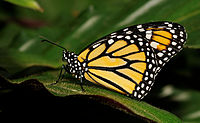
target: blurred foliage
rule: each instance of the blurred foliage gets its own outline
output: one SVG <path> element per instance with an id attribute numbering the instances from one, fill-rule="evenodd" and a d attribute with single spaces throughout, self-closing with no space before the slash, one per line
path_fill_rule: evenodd
<path id="1" fill-rule="evenodd" d="M 37 2 L 38 1 L 32 0 L 4 0 L 6 1 L 20 6 L 29 8 L 37 10 L 41 12 L 43 12 L 43 10 L 39 5 Z"/>
<path id="2" fill-rule="evenodd" d="M 54 101 L 58 105 L 74 105 L 71 107 L 80 107 L 75 109 L 81 111 L 80 105 L 93 101 L 99 105 L 90 102 L 86 107 L 92 106 L 100 110 L 102 109 L 97 106 L 105 107 L 112 107 L 106 112 L 101 113 L 112 113 L 118 117 L 124 116 L 123 121 L 138 121 L 171 122 L 180 122 L 191 123 L 200 122 L 200 97 L 199 86 L 200 79 L 199 75 L 200 65 L 200 53 L 199 55 L 200 42 L 199 38 L 200 32 L 200 27 L 199 23 L 200 17 L 200 0 L 194 0 L 190 1 L 186 0 L 129 0 L 66 0 L 37 0 L 38 10 L 44 10 L 43 13 L 34 10 L 21 7 L 22 6 L 30 8 L 35 7 L 25 2 L 37 2 L 33 0 L 6 0 L 10 2 L 0 1 L 0 74 L 1 78 L 0 91 L 1 105 L 0 112 L 12 111 L 19 108 L 10 106 L 8 102 L 17 100 L 22 99 L 21 95 L 31 96 L 33 93 L 40 96 L 43 95 L 52 97 L 48 100 Z M 171 21 L 179 23 L 186 27 L 188 35 L 188 39 L 186 44 L 184 50 L 171 60 L 163 69 L 156 79 L 156 82 L 150 94 L 144 100 L 140 102 L 104 88 L 94 85 L 89 82 L 85 81 L 84 87 L 86 92 L 81 92 L 79 81 L 67 74 L 65 80 L 55 85 L 51 85 L 56 79 L 62 64 L 62 50 L 56 47 L 40 42 L 39 36 L 42 35 L 53 41 L 54 41 L 65 47 L 70 51 L 78 53 L 85 47 L 91 43 L 107 34 L 127 26 L 148 22 L 152 21 Z M 79 99 L 77 103 L 70 103 L 70 97 Z M 16 100 L 12 100 L 5 98 L 8 97 L 16 97 Z M 121 111 L 127 114 L 112 112 L 117 110 Z M 49 111 L 48 107 L 42 105 L 41 108 L 45 107 L 45 110 Z M 27 105 L 24 103 L 16 103 L 22 106 Z M 91 114 L 90 110 L 82 113 Z M 30 94 L 30 90 L 34 91 Z M 58 104 L 57 100 L 61 101 Z M 21 6 L 13 5 L 16 4 Z M 16 96 L 11 96 L 13 94 Z"/>

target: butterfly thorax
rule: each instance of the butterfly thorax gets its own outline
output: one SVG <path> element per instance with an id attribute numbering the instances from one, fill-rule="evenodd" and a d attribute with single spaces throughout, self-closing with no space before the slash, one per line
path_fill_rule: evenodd
<path id="1" fill-rule="evenodd" d="M 66 69 L 67 72 L 72 74 L 75 75 L 76 78 L 80 78 L 83 77 L 83 73 L 84 73 L 82 65 L 78 60 L 77 57 L 78 57 L 77 54 L 76 54 L 73 52 L 65 51 L 64 49 L 63 54 L 63 61 L 66 61 L 67 62 Z"/>

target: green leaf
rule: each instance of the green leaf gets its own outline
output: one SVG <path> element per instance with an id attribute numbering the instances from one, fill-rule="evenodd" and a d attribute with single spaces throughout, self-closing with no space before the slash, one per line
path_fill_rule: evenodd
<path id="1" fill-rule="evenodd" d="M 74 78 L 69 76 L 63 81 L 52 85 L 52 83 L 54 83 L 57 78 L 55 75 L 57 75 L 58 71 L 49 72 L 48 70 L 48 72 L 44 72 L 40 74 L 29 76 L 29 77 L 12 80 L 12 82 L 17 83 L 22 83 L 25 81 L 31 80 L 33 78 L 41 82 L 46 87 L 48 91 L 56 96 L 60 96 L 63 97 L 72 95 L 87 96 L 91 98 L 89 99 L 96 100 L 104 105 L 108 105 L 116 109 L 120 110 L 133 116 L 140 116 L 141 118 L 145 117 L 147 121 L 152 121 L 162 123 L 169 123 L 167 122 L 174 123 L 181 123 L 180 119 L 174 115 L 164 110 L 155 107 L 147 103 L 142 101 L 138 101 L 115 92 L 106 89 L 92 84 L 87 82 L 87 81 L 84 82 L 84 86 L 85 92 L 82 92 L 79 81 L 74 79 Z M 31 71 L 30 69 L 25 71 L 26 74 Z"/>
<path id="2" fill-rule="evenodd" d="M 36 0 L 4 0 L 11 3 L 17 5 L 24 7 L 30 8 L 36 10 L 41 11 L 39 12 L 43 12 L 43 10 L 40 6 Z"/>

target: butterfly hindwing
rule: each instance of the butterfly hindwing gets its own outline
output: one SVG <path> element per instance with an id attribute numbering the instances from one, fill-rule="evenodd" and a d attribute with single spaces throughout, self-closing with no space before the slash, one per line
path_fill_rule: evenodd
<path id="1" fill-rule="evenodd" d="M 149 23 L 132 26 L 118 31 L 104 37 L 90 45 L 79 54 L 78 59 L 83 65 L 84 69 L 84 77 L 88 80 L 96 84 L 99 84 L 124 94 L 130 95 L 136 98 L 140 99 L 144 97 L 150 90 L 154 82 L 155 78 L 157 74 L 167 61 L 172 58 L 175 54 L 181 50 L 186 39 L 186 34 L 184 28 L 180 25 L 175 23 L 167 22 L 152 22 L 154 23 Z"/>

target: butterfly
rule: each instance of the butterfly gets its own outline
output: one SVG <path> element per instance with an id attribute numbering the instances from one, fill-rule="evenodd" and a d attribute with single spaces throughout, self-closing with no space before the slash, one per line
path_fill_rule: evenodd
<path id="1" fill-rule="evenodd" d="M 156 77 L 159 72 L 168 61 L 179 52 L 182 50 L 183 46 L 186 41 L 187 35 L 185 30 L 183 26 L 179 24 L 165 21 L 166 22 L 153 22 L 131 26 L 117 31 L 103 37 L 88 46 L 78 55 L 73 52 L 69 52 L 68 50 L 61 46 L 50 41 L 45 39 L 43 40 L 63 48 L 63 60 L 68 64 L 63 65 L 57 82 L 64 77 L 63 70 L 73 75 L 80 80 L 82 90 L 84 90 L 82 84 L 84 79 L 96 84 L 100 85 L 136 99 L 141 99 L 147 95 L 154 83 Z"/>

